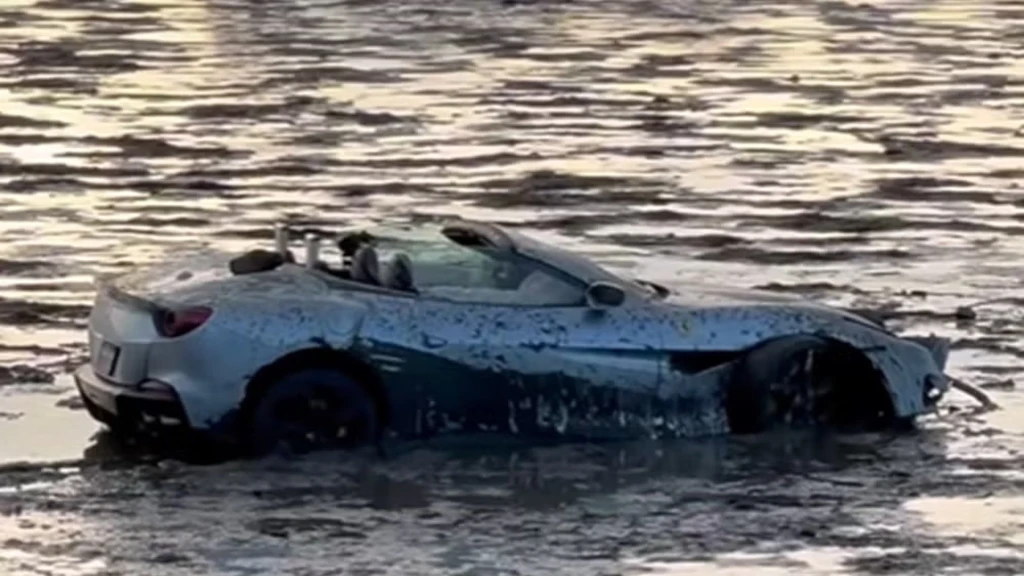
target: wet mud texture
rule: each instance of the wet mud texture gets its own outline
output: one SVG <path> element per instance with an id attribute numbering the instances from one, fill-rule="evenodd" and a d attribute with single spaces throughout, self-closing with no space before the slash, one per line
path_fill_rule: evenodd
<path id="1" fill-rule="evenodd" d="M 1018 555 L 1020 501 L 1001 502 L 993 493 L 1020 491 L 1020 456 L 954 456 L 948 446 L 961 434 L 938 428 L 914 433 L 838 438 L 799 434 L 740 439 L 509 450 L 491 447 L 414 449 L 383 460 L 368 454 L 326 454 L 290 461 L 270 459 L 200 468 L 171 461 L 134 461 L 109 437 L 101 436 L 80 463 L 7 466 L 0 475 L 0 525 L 7 534 L 2 557 L 14 571 L 36 565 L 74 567 L 75 573 L 120 574 L 270 573 L 277 574 L 652 574 L 732 569 L 748 573 L 859 574 L 1019 574 L 1023 564 Z M 932 516 L 948 514 L 947 507 L 966 525 L 945 527 Z"/>
<path id="2" fill-rule="evenodd" d="M 443 4 L 411 1 L 13 0 L 0 9 L 0 283 L 0 472 L 0 571 L 6 574 L 546 574 L 695 573 L 716 566 L 720 573 L 1021 574 L 1020 495 L 1022 315 L 1018 304 L 1024 216 L 1024 11 L 1011 1 L 796 2 L 454 0 Z M 888 438 L 770 439 L 649 447 L 478 454 L 413 449 L 384 463 L 338 457 L 281 463 L 238 463 L 212 468 L 144 462 L 100 436 L 75 399 L 66 371 L 83 360 L 91 278 L 208 244 L 235 251 L 271 241 L 270 223 L 281 218 L 309 228 L 385 219 L 428 221 L 453 214 L 504 222 L 593 255 L 611 267 L 683 289 L 694 280 L 763 287 L 873 312 L 902 330 L 954 338 L 951 373 L 987 387 L 1003 411 L 972 416 L 969 401 L 953 396 L 942 415 L 923 420 L 920 431 Z"/>

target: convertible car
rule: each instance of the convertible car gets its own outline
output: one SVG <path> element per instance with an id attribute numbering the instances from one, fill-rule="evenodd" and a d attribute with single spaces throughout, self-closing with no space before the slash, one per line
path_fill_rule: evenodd
<path id="1" fill-rule="evenodd" d="M 590 440 L 752 433 L 783 427 L 876 429 L 906 422 L 933 409 L 951 384 L 943 372 L 950 344 L 942 338 L 900 338 L 878 323 L 853 313 L 774 293 L 688 284 L 675 289 L 614 274 L 587 258 L 493 224 L 458 219 L 445 225 L 397 226 L 338 233 L 321 252 L 321 236 L 307 234 L 301 263 L 291 249 L 291 231 L 278 225 L 275 246 L 234 255 L 201 254 L 101 281 L 89 321 L 90 362 L 76 370 L 75 380 L 89 413 L 116 431 L 128 433 L 185 430 L 259 455 L 283 446 L 297 451 L 375 443 L 386 438 L 419 438 L 466 432 Z"/>

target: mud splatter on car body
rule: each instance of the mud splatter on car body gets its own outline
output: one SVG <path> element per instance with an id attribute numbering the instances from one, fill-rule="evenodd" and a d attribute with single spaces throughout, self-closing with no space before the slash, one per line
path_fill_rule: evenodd
<path id="1" fill-rule="evenodd" d="M 437 244 L 426 244 L 428 251 L 449 243 L 464 258 L 485 251 L 486 274 L 517 274 L 526 267 L 521 284 L 502 290 L 487 284 L 432 283 L 430 257 L 408 242 L 423 285 L 407 291 L 334 273 L 317 261 L 317 244 L 306 244 L 310 260 L 301 265 L 286 261 L 254 273 L 231 275 L 222 258 L 170 264 L 103 283 L 90 320 L 92 362 L 75 373 L 85 397 L 102 411 L 103 401 L 89 392 L 131 396 L 138 387 L 167 388 L 193 430 L 215 430 L 244 403 L 259 372 L 315 349 L 328 350 L 363 370 L 363 385 L 372 388 L 391 436 L 418 438 L 463 431 L 595 439 L 696 436 L 730 432 L 724 397 L 737 359 L 768 340 L 797 335 L 814 335 L 863 353 L 880 375 L 897 418 L 910 418 L 931 410 L 948 385 L 943 373 L 948 344 L 943 339 L 904 339 L 859 316 L 792 297 L 698 285 L 684 286 L 681 293 L 615 275 L 589 260 L 492 224 L 460 220 L 435 230 Z M 154 314 L 203 306 L 212 315 L 192 332 L 168 339 L 147 326 Z M 401 247 L 386 229 L 371 232 L 373 252 Z M 529 294 L 527 281 L 536 277 L 569 295 Z M 102 346 L 117 346 L 116 359 L 101 366 Z M 595 301 L 594 290 L 611 294 L 612 303 Z"/>

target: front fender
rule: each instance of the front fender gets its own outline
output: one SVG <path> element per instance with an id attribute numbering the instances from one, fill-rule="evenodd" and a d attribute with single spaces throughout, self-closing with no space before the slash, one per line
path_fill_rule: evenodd
<path id="1" fill-rule="evenodd" d="M 934 338 L 907 339 L 898 337 L 859 317 L 822 306 L 773 305 L 730 306 L 693 310 L 682 308 L 669 308 L 665 310 L 678 329 L 665 346 L 672 350 L 699 351 L 743 351 L 770 339 L 796 335 L 815 335 L 843 343 L 861 351 L 882 374 L 897 416 L 904 418 L 930 411 L 937 397 L 929 397 L 930 387 L 944 393 L 949 385 L 943 371 L 949 346 L 948 340 Z"/>
<path id="2" fill-rule="evenodd" d="M 911 417 L 931 411 L 939 396 L 932 396 L 932 388 L 940 395 L 948 389 L 949 383 L 943 372 L 950 341 L 939 338 L 901 338 L 876 329 L 852 325 L 841 330 L 827 327 L 820 329 L 818 334 L 847 344 L 861 351 L 882 374 L 885 385 L 890 395 L 896 417 L 902 418 Z"/>

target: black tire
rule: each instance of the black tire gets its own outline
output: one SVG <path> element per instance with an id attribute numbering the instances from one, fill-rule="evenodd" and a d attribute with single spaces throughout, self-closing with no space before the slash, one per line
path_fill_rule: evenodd
<path id="1" fill-rule="evenodd" d="M 251 456 L 261 456 L 281 449 L 295 454 L 328 449 L 352 449 L 374 442 L 378 439 L 380 422 L 376 402 L 365 386 L 344 371 L 337 368 L 320 366 L 300 369 L 283 374 L 256 392 L 256 397 L 247 403 L 241 431 L 243 450 Z"/>
<path id="2" fill-rule="evenodd" d="M 737 363 L 726 388 L 725 406 L 731 431 L 738 434 L 760 433 L 776 428 L 803 428 L 828 426 L 836 413 L 837 390 L 843 385 L 836 361 L 839 357 L 834 346 L 822 339 L 812 336 L 792 336 L 769 341 L 754 348 Z"/>

